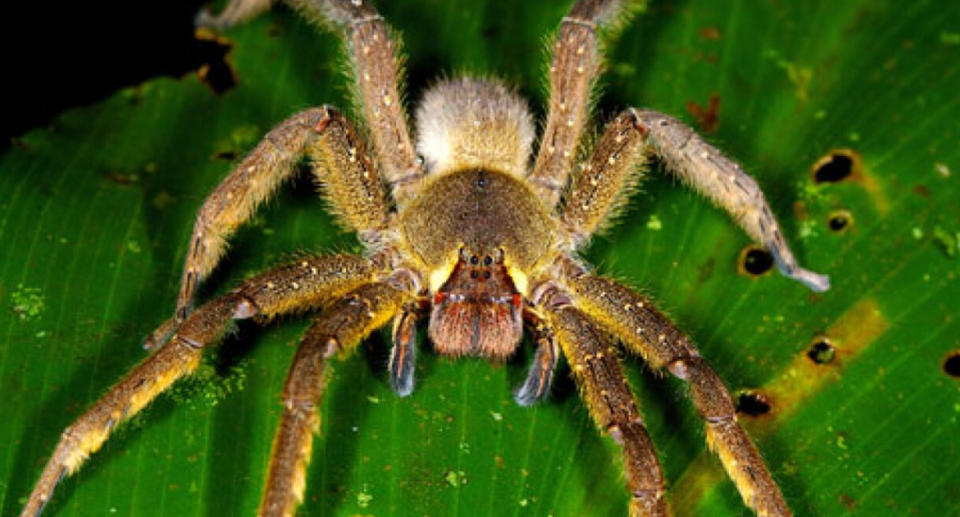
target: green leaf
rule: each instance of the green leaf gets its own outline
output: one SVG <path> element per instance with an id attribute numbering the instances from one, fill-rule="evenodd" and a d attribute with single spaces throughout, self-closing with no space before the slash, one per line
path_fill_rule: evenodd
<path id="1" fill-rule="evenodd" d="M 761 416 L 742 415 L 796 515 L 952 515 L 960 512 L 959 381 L 944 371 L 945 359 L 960 348 L 958 233 L 960 229 L 960 4 L 930 2 L 690 2 L 657 2 L 627 25 L 611 51 L 599 113 L 605 120 L 629 105 L 649 106 L 715 131 L 707 135 L 757 178 L 805 267 L 832 275 L 833 289 L 819 296 L 773 273 L 754 277 L 738 272 L 737 260 L 749 241 L 723 214 L 655 169 L 618 227 L 596 241 L 586 255 L 602 270 L 646 288 L 691 336 L 734 393 L 753 389 L 772 409 Z M 347 104 L 335 37 L 318 33 L 284 9 L 227 32 L 238 86 L 218 96 L 195 76 L 149 81 L 94 106 L 67 111 L 50 128 L 28 132 L 0 160 L 0 286 L 0 514 L 16 515 L 62 430 L 144 355 L 139 340 L 171 313 L 192 218 L 204 197 L 264 131 L 298 109 L 324 103 Z M 316 439 L 303 515 L 621 515 L 627 510 L 617 446 L 596 432 L 564 372 L 550 401 L 531 409 L 513 405 L 510 391 L 522 381 L 529 352 L 503 366 L 472 359 L 452 361 L 421 352 L 414 396 L 398 400 L 385 382 L 386 338 L 375 335 L 356 356 L 338 364 L 325 399 L 322 434 Z M 261 329 L 246 324 L 210 357 L 198 376 L 179 385 L 120 430 L 77 474 L 63 482 L 45 515 L 252 515 L 257 507 L 279 410 L 279 391 L 306 318 L 295 318 Z M 461 70 L 506 77 L 542 113 L 542 39 L 562 18 L 569 2 L 429 1 L 384 4 L 383 13 L 405 37 L 412 104 L 432 79 Z M 750 515 L 703 442 L 702 426 L 677 380 L 658 378 L 631 358 L 628 369 L 668 479 L 669 499 L 677 515 Z M 208 298 L 299 250 L 357 249 L 354 237 L 337 232 L 306 179 L 287 189 L 233 240 L 232 252 L 202 293 Z M 836 183 L 814 183 L 814 163 L 841 148 L 855 152 L 854 174 Z M 719 100 L 715 128 L 707 116 L 712 96 Z"/>

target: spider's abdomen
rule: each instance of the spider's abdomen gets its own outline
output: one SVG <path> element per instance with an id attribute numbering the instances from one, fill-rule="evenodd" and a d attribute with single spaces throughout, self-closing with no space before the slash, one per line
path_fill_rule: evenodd
<path id="1" fill-rule="evenodd" d="M 401 231 L 412 252 L 420 258 L 430 275 L 430 292 L 435 293 L 447 282 L 460 258 L 460 250 L 480 250 L 501 253 L 505 270 L 520 293 L 526 295 L 526 276 L 537 268 L 555 244 L 555 223 L 531 189 L 519 179 L 505 173 L 486 170 L 463 170 L 429 179 L 417 197 L 405 206 L 400 216 Z"/>

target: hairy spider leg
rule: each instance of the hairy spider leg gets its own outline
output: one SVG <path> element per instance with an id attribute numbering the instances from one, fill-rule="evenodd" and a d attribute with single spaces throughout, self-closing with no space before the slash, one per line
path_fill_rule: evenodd
<path id="1" fill-rule="evenodd" d="M 605 330 L 613 334 L 652 368 L 658 369 L 665 366 L 675 376 L 687 382 L 692 400 L 705 425 L 708 445 L 719 457 L 728 474 L 735 484 L 745 503 L 761 517 L 782 517 L 792 515 L 758 451 L 736 419 L 735 408 L 729 392 L 722 381 L 701 356 L 690 338 L 677 329 L 669 319 L 656 309 L 650 301 L 627 287 L 608 279 L 591 275 L 576 267 L 569 267 L 566 272 L 566 284 L 570 289 L 574 304 L 586 313 Z"/>
<path id="2" fill-rule="evenodd" d="M 226 250 L 228 237 L 241 225 L 251 218 L 259 205 L 271 196 L 284 181 L 294 174 L 296 162 L 305 154 L 313 161 L 312 173 L 324 187 L 323 192 L 329 206 L 341 224 L 358 231 L 362 238 L 374 241 L 387 224 L 389 216 L 387 194 L 375 172 L 372 161 L 365 154 L 363 141 L 342 115 L 333 108 L 325 106 L 303 111 L 289 118 L 270 131 L 259 144 L 216 188 L 206 199 L 198 212 L 186 258 L 174 317 L 163 324 L 145 340 L 144 347 L 150 349 L 160 345 L 187 316 L 199 282 L 214 269 Z"/>
<path id="3" fill-rule="evenodd" d="M 692 129 L 669 117 L 655 112 L 628 109 L 609 124 L 596 146 L 590 159 L 574 179 L 561 215 L 574 237 L 575 246 L 582 247 L 593 233 L 611 221 L 628 198 L 630 192 L 641 177 L 641 166 L 648 157 L 662 160 L 673 173 L 728 212 L 748 235 L 770 249 L 783 275 L 802 283 L 813 291 L 820 292 L 829 289 L 829 278 L 799 267 L 759 186 L 739 165 L 725 157 L 718 150 L 701 139 Z"/>
<path id="4" fill-rule="evenodd" d="M 598 26 L 605 25 L 609 26 L 616 25 L 622 10 L 620 0 L 579 0 L 562 21 L 554 41 L 549 73 L 549 88 L 550 94 L 546 124 L 541 137 L 537 155 L 529 180 L 547 208 L 552 208 L 557 204 L 562 190 L 567 184 L 590 111 L 591 92 L 601 69 L 602 61 L 598 46 Z"/>
<path id="5" fill-rule="evenodd" d="M 255 316 L 266 319 L 279 314 L 316 307 L 332 297 L 338 297 L 362 284 L 373 281 L 377 268 L 369 261 L 351 255 L 332 255 L 307 259 L 269 271 L 249 280 L 233 291 L 206 303 L 190 314 L 167 343 L 138 365 L 63 432 L 60 440 L 25 505 L 20 517 L 36 517 L 50 499 L 56 486 L 62 478 L 77 471 L 88 456 L 100 448 L 118 423 L 134 415 L 180 378 L 194 371 L 199 364 L 202 351 L 219 340 L 232 319 L 242 319 Z"/>
<path id="6" fill-rule="evenodd" d="M 402 79 L 403 72 L 399 56 L 400 40 L 391 36 L 388 26 L 369 0 L 286 0 L 289 4 L 301 11 L 307 18 L 324 27 L 330 26 L 341 30 L 352 63 L 354 95 L 368 128 L 381 174 L 389 183 L 395 200 L 401 205 L 411 197 L 419 185 L 423 172 L 415 154 L 403 102 Z M 243 22 L 266 10 L 273 0 L 231 0 L 222 13 L 216 17 L 206 13 L 197 18 L 197 24 L 221 29 Z"/>
<path id="7" fill-rule="evenodd" d="M 621 369 L 616 348 L 599 330 L 585 313 L 571 304 L 569 298 L 559 292 L 545 295 L 542 304 L 581 391 L 581 396 L 597 426 L 612 437 L 622 448 L 627 488 L 631 496 L 630 517 L 665 517 L 667 513 L 663 473 L 652 442 L 644 426 L 629 384 Z"/>
<path id="8" fill-rule="evenodd" d="M 269 471 L 259 512 L 260 517 L 292 517 L 298 505 L 302 502 L 306 483 L 306 469 L 311 457 L 313 439 L 320 426 L 318 411 L 326 382 L 327 363 L 338 353 L 345 355 L 351 353 L 365 336 L 388 323 L 413 295 L 413 283 L 394 278 L 359 287 L 335 302 L 318 318 L 303 337 L 287 378 L 283 395 L 284 409 L 273 444 Z"/>

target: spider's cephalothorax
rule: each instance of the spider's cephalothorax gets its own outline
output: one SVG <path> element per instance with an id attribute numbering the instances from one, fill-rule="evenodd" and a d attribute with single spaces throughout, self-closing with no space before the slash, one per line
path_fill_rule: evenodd
<path id="1" fill-rule="evenodd" d="M 453 356 L 472 355 L 501 360 L 515 353 L 526 327 L 538 345 L 527 378 L 514 396 L 519 404 L 532 404 L 547 394 L 558 357 L 565 356 L 593 419 L 622 446 L 631 515 L 658 516 L 667 512 L 662 471 L 613 348 L 618 342 L 654 369 L 664 369 L 689 383 L 692 400 L 705 424 L 707 439 L 748 505 L 761 515 L 791 514 L 761 457 L 737 421 L 730 394 L 691 341 L 643 296 L 618 282 L 592 273 L 576 253 L 610 220 L 642 175 L 644 162 L 652 157 L 728 212 L 749 235 L 770 249 L 782 273 L 820 292 L 828 288 L 828 278 L 799 268 L 755 180 L 675 118 L 654 112 L 629 108 L 607 125 L 586 159 L 578 163 L 593 82 L 600 66 L 596 31 L 621 17 L 623 0 L 578 0 L 561 23 L 552 47 L 548 115 L 534 155 L 534 125 L 523 101 L 496 81 L 461 78 L 439 82 L 424 94 L 416 113 L 416 146 L 399 95 L 396 44 L 382 19 L 367 0 L 288 0 L 307 14 L 341 28 L 348 45 L 366 133 L 362 137 L 340 113 L 326 106 L 298 113 L 275 127 L 202 204 L 194 226 L 174 315 L 147 339 L 147 348 L 157 349 L 66 430 L 26 504 L 23 516 L 36 516 L 50 498 L 57 483 L 103 444 L 117 422 L 138 412 L 175 381 L 196 369 L 202 350 L 217 342 L 231 320 L 253 318 L 265 322 L 282 313 L 319 312 L 303 339 L 283 388 L 284 411 L 275 441 L 259 514 L 266 516 L 291 516 L 304 497 L 305 475 L 324 387 L 326 364 L 339 353 L 349 353 L 368 333 L 393 322 L 393 344 L 389 365 L 391 386 L 403 397 L 414 391 L 415 328 L 425 316 L 435 352 Z M 367 245 L 366 255 L 317 255 L 272 269 L 193 309 L 196 287 L 217 265 L 230 234 L 297 169 L 296 162 L 306 154 L 333 213 Z M 202 15 L 199 23 L 223 28 L 267 9 L 271 0 L 232 0 L 221 16 Z"/>

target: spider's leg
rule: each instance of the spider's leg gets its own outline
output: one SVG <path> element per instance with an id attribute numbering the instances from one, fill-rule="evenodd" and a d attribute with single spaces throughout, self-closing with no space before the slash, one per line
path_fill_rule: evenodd
<path id="1" fill-rule="evenodd" d="M 782 274 L 803 283 L 813 290 L 819 292 L 829 290 L 829 277 L 800 268 L 785 240 L 777 222 L 757 182 L 743 171 L 741 166 L 728 158 L 697 135 L 693 129 L 670 117 L 656 112 L 644 110 L 634 112 L 638 120 L 638 130 L 645 135 L 645 142 L 648 152 L 664 162 L 673 173 L 728 212 L 750 237 L 761 243 L 771 251 Z"/>
<path id="2" fill-rule="evenodd" d="M 524 382 L 514 395 L 514 399 L 520 406 L 530 406 L 546 397 L 549 391 L 560 354 L 559 345 L 553 330 L 540 314 L 532 310 L 524 310 L 524 317 L 529 323 L 532 335 L 537 347 L 526 378 Z"/>
<path id="3" fill-rule="evenodd" d="M 398 55 L 399 41 L 394 41 L 383 19 L 369 0 L 286 0 L 290 4 L 300 10 L 310 19 L 324 25 L 332 25 L 346 30 L 344 36 L 353 66 L 355 95 L 360 105 L 373 142 L 381 173 L 388 182 L 398 203 L 403 203 L 413 192 L 423 175 L 411 142 L 406 112 L 403 106 L 402 69 Z M 198 17 L 198 24 L 216 27 L 226 27 L 243 21 L 268 8 L 271 0 L 232 0 L 221 15 L 214 17 L 201 13 Z"/>
<path id="4" fill-rule="evenodd" d="M 218 29 L 223 29 L 252 19 L 270 8 L 274 0 L 231 0 L 227 6 L 219 14 L 213 15 L 208 10 L 204 9 L 197 13 L 195 23 L 198 27 L 210 27 Z"/>
<path id="5" fill-rule="evenodd" d="M 293 516 L 296 508 L 302 500 L 306 483 L 306 468 L 311 456 L 313 436 L 319 429 L 318 407 L 324 390 L 326 364 L 336 353 L 347 354 L 353 351 L 360 340 L 371 332 L 387 323 L 413 295 L 411 286 L 391 280 L 361 286 L 333 304 L 321 315 L 305 334 L 287 378 L 284 393 L 284 409 L 273 445 L 269 471 L 259 513 L 260 517 Z"/>
<path id="6" fill-rule="evenodd" d="M 705 422 L 707 441 L 711 449 L 716 452 L 746 504 L 761 516 L 787 516 L 792 515 L 759 453 L 736 419 L 735 408 L 728 391 L 719 377 L 701 356 L 689 338 L 677 329 L 669 319 L 657 310 L 649 300 L 617 282 L 572 269 L 568 272 L 566 283 L 571 292 L 575 304 L 586 312 L 606 330 L 621 340 L 629 349 L 638 354 L 653 368 L 667 367 L 671 373 L 688 383 L 694 405 Z"/>
<path id="7" fill-rule="evenodd" d="M 215 267 L 225 251 L 229 235 L 252 216 L 258 206 L 296 171 L 295 164 L 305 153 L 312 158 L 314 175 L 323 183 L 325 195 L 333 211 L 344 224 L 358 231 L 363 239 L 376 240 L 376 234 L 386 226 L 388 215 L 387 195 L 375 174 L 371 163 L 365 154 L 362 141 L 341 114 L 328 106 L 305 110 L 289 118 L 270 131 L 258 145 L 218 186 L 205 200 L 197 215 L 185 262 L 175 315 L 147 338 L 144 346 L 149 349 L 161 344 L 188 314 L 197 286 Z"/>
<path id="8" fill-rule="evenodd" d="M 23 510 L 21 517 L 34 517 L 42 510 L 60 479 L 76 471 L 89 455 L 99 449 L 119 422 L 135 414 L 176 381 L 196 368 L 203 349 L 218 341 L 231 319 L 241 319 L 256 316 L 264 319 L 278 314 L 315 307 L 333 296 L 338 296 L 374 279 L 376 269 L 368 260 L 349 255 L 333 255 L 307 259 L 269 271 L 249 280 L 233 291 L 203 305 L 190 314 L 167 343 L 137 366 L 103 396 L 86 412 L 65 430 L 51 458 L 44 469 Z"/>
<path id="9" fill-rule="evenodd" d="M 540 139 L 539 149 L 534 166 L 529 178 L 535 190 L 549 207 L 556 205 L 571 170 L 589 112 L 591 100 L 590 93 L 601 68 L 601 58 L 598 49 L 598 25 L 608 24 L 616 19 L 621 9 L 621 0 L 579 0 L 562 21 L 555 39 L 550 67 L 550 96 L 546 124 Z"/>
<path id="10" fill-rule="evenodd" d="M 353 68 L 354 95 L 362 110 L 364 120 L 370 135 L 381 174 L 389 184 L 394 197 L 401 205 L 413 194 L 423 174 L 411 141 L 407 114 L 403 104 L 403 71 L 398 55 L 401 42 L 391 34 L 386 23 L 369 0 L 286 0 L 292 5 L 304 12 L 309 18 L 318 19 L 342 28 Z"/>
<path id="11" fill-rule="evenodd" d="M 425 304 L 421 301 L 406 302 L 394 319 L 393 332 L 393 343 L 388 364 L 388 368 L 391 386 L 400 397 L 410 396 L 414 388 L 416 325 L 417 321 L 422 315 L 424 311 L 424 306 L 429 307 L 429 301 Z"/>
<path id="12" fill-rule="evenodd" d="M 631 495 L 630 517 L 667 516 L 663 474 L 652 442 L 644 426 L 632 392 L 619 364 L 617 351 L 607 338 L 582 311 L 575 307 L 562 295 L 546 296 L 544 306 L 548 319 L 554 330 L 592 418 L 601 429 L 610 433 L 614 440 L 622 446 L 627 487 Z"/>
<path id="13" fill-rule="evenodd" d="M 755 180 L 745 173 L 740 166 L 701 139 L 692 129 L 665 115 L 653 112 L 628 109 L 609 124 L 595 148 L 593 155 L 574 180 L 561 215 L 573 233 L 578 246 L 613 216 L 627 198 L 631 189 L 640 176 L 638 168 L 648 155 L 662 160 L 674 173 L 728 212 L 750 237 L 760 242 L 771 251 L 782 273 L 818 292 L 829 289 L 829 277 L 801 268 L 797 263 L 763 194 Z"/>

